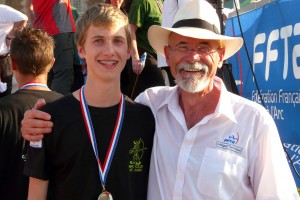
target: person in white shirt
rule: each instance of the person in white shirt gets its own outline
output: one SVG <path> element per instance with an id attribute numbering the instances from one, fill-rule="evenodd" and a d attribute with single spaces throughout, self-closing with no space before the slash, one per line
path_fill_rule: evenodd
<path id="1" fill-rule="evenodd" d="M 148 89 L 137 97 L 135 101 L 149 106 L 156 117 L 156 127 L 149 178 L 148 191 L 148 199 L 174 200 L 229 199 L 299 199 L 295 183 L 288 164 L 280 139 L 277 128 L 272 118 L 265 108 L 258 104 L 229 92 L 220 78 L 216 77 L 216 70 L 221 67 L 223 61 L 238 51 L 244 42 L 241 38 L 221 35 L 219 19 L 215 9 L 208 2 L 201 0 L 191 0 L 181 7 L 176 14 L 172 28 L 168 28 L 160 26 L 151 26 L 148 32 L 149 42 L 159 54 L 164 55 L 177 84 L 175 87 L 159 87 Z"/>
<path id="2" fill-rule="evenodd" d="M 244 98 L 228 92 L 222 80 L 215 75 L 217 68 L 221 67 L 223 61 L 237 52 L 243 44 L 242 38 L 225 36 L 220 34 L 220 23 L 215 9 L 207 2 L 203 0 L 191 0 L 179 9 L 175 17 L 172 29 L 156 25 L 150 27 L 148 34 L 149 42 L 159 54 L 164 55 L 173 75 L 176 80 L 177 86 L 173 87 L 156 87 L 148 89 L 137 97 L 135 101 L 149 106 L 154 114 L 156 126 L 150 169 L 148 189 L 148 200 L 173 200 L 242 199 L 279 199 L 284 200 L 299 199 L 295 182 L 292 175 L 282 146 L 277 128 L 270 114 L 260 105 Z M 32 109 L 26 113 L 22 123 L 23 137 L 30 140 L 39 140 L 44 136 L 31 134 L 47 133 L 52 124 L 44 120 L 49 119 L 49 115 Z M 41 118 L 43 121 L 33 118 Z"/>
<path id="3" fill-rule="evenodd" d="M 12 82 L 13 76 L 9 52 L 9 47 L 11 43 L 11 41 L 14 36 L 15 31 L 18 30 L 22 29 L 26 24 L 28 19 L 26 15 L 19 11 L 11 7 L 6 5 L 0 4 L 0 97 L 3 97 L 10 94 L 12 90 Z"/>

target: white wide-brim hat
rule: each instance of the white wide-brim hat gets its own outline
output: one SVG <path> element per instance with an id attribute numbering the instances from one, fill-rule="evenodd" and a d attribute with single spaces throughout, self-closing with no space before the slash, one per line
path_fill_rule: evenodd
<path id="1" fill-rule="evenodd" d="M 164 47 L 168 45 L 168 41 L 170 33 L 173 32 L 183 36 L 207 40 L 220 40 L 223 48 L 225 46 L 225 52 L 224 59 L 226 59 L 234 54 L 242 47 L 243 43 L 243 39 L 239 37 L 233 37 L 222 35 L 220 33 L 220 21 L 215 9 L 213 8 L 211 4 L 204 0 L 190 0 L 181 7 L 175 15 L 172 28 L 164 27 L 156 25 L 151 26 L 148 31 L 148 39 L 152 47 L 160 54 L 164 56 Z"/>

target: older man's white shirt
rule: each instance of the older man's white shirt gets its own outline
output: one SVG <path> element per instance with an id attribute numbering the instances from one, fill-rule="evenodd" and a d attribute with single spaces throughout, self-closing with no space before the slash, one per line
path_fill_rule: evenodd
<path id="1" fill-rule="evenodd" d="M 178 101 L 178 87 L 157 87 L 149 89 L 137 97 L 135 101 L 149 106 L 154 114 L 156 122 L 156 129 L 150 169 L 148 192 L 148 200 L 169 200 L 234 199 L 280 199 L 284 200 L 293 199 L 299 199 L 295 183 L 286 159 L 275 123 L 272 118 L 263 107 L 248 100 L 228 92 L 220 79 L 216 77 L 215 85 L 222 88 L 220 100 L 216 110 L 213 114 L 207 116 L 188 131 L 184 116 Z"/>

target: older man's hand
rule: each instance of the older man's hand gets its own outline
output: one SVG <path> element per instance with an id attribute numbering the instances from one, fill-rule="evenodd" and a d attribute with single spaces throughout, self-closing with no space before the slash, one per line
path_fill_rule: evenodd
<path id="1" fill-rule="evenodd" d="M 49 114 L 39 110 L 36 109 L 38 109 L 45 105 L 46 103 L 44 99 L 39 99 L 32 110 L 29 110 L 24 113 L 24 117 L 21 123 L 22 124 L 21 133 L 22 131 L 22 136 L 25 140 L 32 141 L 38 141 L 42 139 L 44 134 L 50 133 L 52 131 L 53 123 L 54 122 L 50 121 L 51 117 Z"/>

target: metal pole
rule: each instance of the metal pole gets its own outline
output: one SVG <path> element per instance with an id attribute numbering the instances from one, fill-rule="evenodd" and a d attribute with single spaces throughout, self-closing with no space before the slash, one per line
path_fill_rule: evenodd
<path id="1" fill-rule="evenodd" d="M 221 77 L 228 91 L 238 94 L 237 86 L 236 86 L 234 78 L 232 72 L 232 65 L 225 60 L 223 61 L 223 65 L 221 69 L 218 69 L 218 76 Z M 225 35 L 225 27 L 223 15 L 224 4 L 224 0 L 216 0 L 215 4 L 216 6 L 216 10 L 219 17 L 220 23 L 220 27 L 221 35 Z"/>
<path id="2" fill-rule="evenodd" d="M 220 23 L 220 27 L 221 33 L 223 36 L 225 32 L 224 27 L 223 13 L 224 5 L 224 0 L 217 0 L 216 5 L 216 10 L 219 17 Z"/>

